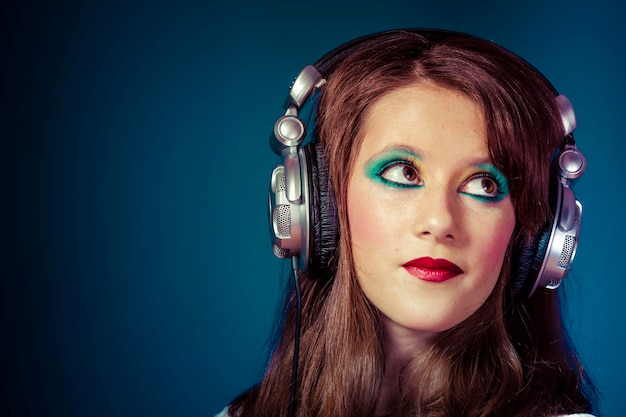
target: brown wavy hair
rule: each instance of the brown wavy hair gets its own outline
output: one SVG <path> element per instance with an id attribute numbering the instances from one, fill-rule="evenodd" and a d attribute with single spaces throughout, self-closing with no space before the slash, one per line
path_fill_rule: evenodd
<path id="1" fill-rule="evenodd" d="M 424 81 L 462 92 L 481 108 L 486 119 L 488 146 L 492 162 L 508 179 L 516 217 L 516 228 L 509 244 L 498 283 L 484 305 L 469 318 L 453 328 L 438 335 L 429 350 L 406 361 L 398 378 L 401 399 L 389 413 L 394 416 L 486 416 L 529 417 L 593 411 L 593 389 L 563 328 L 558 291 L 539 290 L 529 299 L 513 294 L 511 282 L 518 256 L 552 215 L 549 206 L 550 157 L 563 141 L 561 123 L 553 89 L 537 71 L 515 55 L 487 41 L 463 36 L 432 42 L 417 34 L 400 32 L 395 36 L 352 53 L 333 70 L 322 88 L 317 117 L 318 134 L 328 159 L 331 186 L 336 196 L 340 233 L 336 273 L 331 281 L 302 278 L 302 331 L 295 416 L 305 417 L 375 417 L 385 369 L 385 355 L 380 314 L 358 287 L 351 249 L 346 199 L 348 179 L 363 137 L 363 126 L 373 103 L 389 91 Z M 288 415 L 294 339 L 295 307 L 293 291 L 288 291 L 275 345 L 262 380 L 232 403 L 229 411 L 232 416 L 275 417 Z"/>

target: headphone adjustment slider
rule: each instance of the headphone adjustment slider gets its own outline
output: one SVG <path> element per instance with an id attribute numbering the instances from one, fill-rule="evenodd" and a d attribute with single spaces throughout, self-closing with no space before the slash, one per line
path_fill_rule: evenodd
<path id="1" fill-rule="evenodd" d="M 294 105 L 299 109 L 300 109 L 313 90 L 317 87 L 321 86 L 325 81 L 319 71 L 313 65 L 308 65 L 303 68 L 295 80 L 290 91 L 289 97 Z"/>

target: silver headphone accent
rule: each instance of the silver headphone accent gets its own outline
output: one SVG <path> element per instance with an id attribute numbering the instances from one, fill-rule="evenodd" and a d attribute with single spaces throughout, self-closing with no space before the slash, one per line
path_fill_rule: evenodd
<path id="1" fill-rule="evenodd" d="M 307 132 L 305 123 L 299 118 L 299 112 L 311 93 L 326 82 L 315 66 L 309 65 L 304 68 L 296 78 L 292 86 L 285 106 L 287 111 L 275 123 L 273 133 L 270 138 L 270 146 L 275 153 L 281 156 L 283 162 L 276 166 L 272 172 L 270 183 L 269 201 L 270 229 L 273 251 L 278 258 L 299 257 L 302 270 L 307 263 L 309 254 L 310 219 L 309 206 L 309 187 L 307 173 L 309 168 L 301 146 L 305 138 Z"/>
<path id="2" fill-rule="evenodd" d="M 575 199 L 573 192 L 569 187 L 562 184 L 558 186 L 558 191 L 555 217 L 556 219 L 552 224 L 550 234 L 542 264 L 538 272 L 537 279 L 528 296 L 532 295 L 536 288 L 540 287 L 544 287 L 548 289 L 557 289 L 567 274 L 575 256 L 581 224 L 582 210 L 582 205 L 579 201 Z"/>
<path id="3" fill-rule="evenodd" d="M 581 176 L 584 172 L 586 168 L 586 160 L 583 154 L 577 150 L 571 135 L 577 126 L 576 118 L 573 106 L 568 98 L 562 94 L 555 97 L 560 111 L 563 127 L 563 136 L 566 140 L 565 147 L 561 151 L 558 157 L 558 162 L 557 166 L 558 174 L 563 178 L 569 180 L 575 179 Z"/>
<path id="4" fill-rule="evenodd" d="M 270 183 L 269 207 L 272 243 L 274 254 L 280 258 L 299 256 L 304 259 L 308 253 L 309 220 L 308 205 L 308 185 L 306 181 L 302 184 L 304 188 L 299 198 L 295 201 L 290 199 L 288 195 L 289 185 L 287 181 L 287 165 L 294 159 L 284 160 L 288 164 L 276 166 L 272 172 Z M 303 170 L 307 168 L 305 159 L 301 158 Z M 300 183 L 297 188 L 300 189 Z M 297 167 L 293 169 L 301 169 Z"/>
<path id="5" fill-rule="evenodd" d="M 550 289 L 558 288 L 567 274 L 576 254 L 581 225 L 582 211 L 582 205 L 575 197 L 570 185 L 572 180 L 579 178 L 584 172 L 586 168 L 586 158 L 576 147 L 572 134 L 577 126 L 576 117 L 572 104 L 565 95 L 557 95 L 556 100 L 561 114 L 565 144 L 555 159 L 554 166 L 558 176 L 555 219 L 552 224 L 550 234 L 542 264 L 538 272 L 538 278 L 531 290 L 529 296 L 539 287 Z"/>
<path id="6" fill-rule="evenodd" d="M 273 134 L 270 138 L 270 145 L 273 151 L 279 155 L 285 147 L 296 147 L 301 144 L 306 134 L 306 127 L 302 121 L 298 117 L 299 111 L 302 107 L 315 88 L 321 87 L 325 82 L 325 80 L 317 69 L 311 65 L 304 67 L 293 83 L 285 104 L 286 109 L 286 113 L 275 122 Z"/>

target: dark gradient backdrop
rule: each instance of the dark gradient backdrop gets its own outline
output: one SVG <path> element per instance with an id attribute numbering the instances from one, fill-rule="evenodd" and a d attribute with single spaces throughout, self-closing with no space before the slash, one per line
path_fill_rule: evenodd
<path id="1" fill-rule="evenodd" d="M 622 177 L 625 148 L 623 134 L 625 85 L 624 6 L 618 0 L 574 1 L 473 2 L 374 0 L 302 2 L 207 2 L 171 1 L 1 2 L 1 66 L 2 212 L 2 381 L 1 416 L 211 416 L 260 375 L 265 355 L 264 345 L 279 295 L 281 263 L 270 252 L 266 221 L 266 194 L 269 171 L 277 160 L 268 148 L 268 135 L 296 72 L 339 43 L 370 32 L 397 27 L 437 27 L 465 31 L 491 39 L 527 58 L 573 101 L 579 116 L 578 140 L 590 167 L 575 189 L 585 205 L 583 236 L 573 272 L 565 283 L 572 333 L 600 390 L 604 416 L 622 417 L 625 334 L 623 304 L 626 282 L 622 263 L 625 231 Z"/>

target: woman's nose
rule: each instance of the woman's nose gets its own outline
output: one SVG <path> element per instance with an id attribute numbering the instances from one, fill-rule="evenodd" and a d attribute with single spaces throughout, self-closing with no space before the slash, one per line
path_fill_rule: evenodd
<path id="1" fill-rule="evenodd" d="M 417 207 L 415 216 L 414 233 L 419 237 L 423 239 L 432 239 L 436 241 L 449 241 L 457 239 L 459 234 L 458 225 L 459 221 L 458 198 L 458 194 L 455 190 L 451 190 L 447 187 L 425 186 L 416 203 Z"/>

